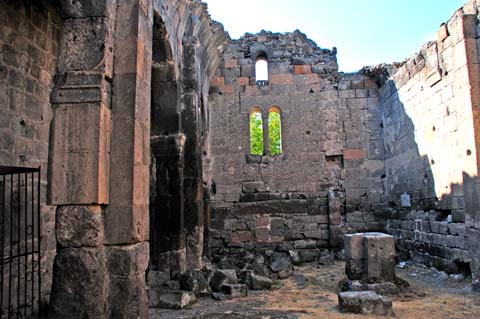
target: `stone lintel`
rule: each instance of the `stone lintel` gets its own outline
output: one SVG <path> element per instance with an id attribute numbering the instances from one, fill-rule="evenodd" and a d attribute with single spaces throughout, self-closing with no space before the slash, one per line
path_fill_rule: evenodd
<path id="1" fill-rule="evenodd" d="M 66 72 L 60 75 L 55 76 L 55 87 L 52 91 L 51 96 L 51 102 L 55 107 L 59 104 L 94 103 L 100 102 L 108 106 L 111 106 L 111 83 L 106 78 L 104 73 L 96 71 L 75 71 L 73 72 Z"/>

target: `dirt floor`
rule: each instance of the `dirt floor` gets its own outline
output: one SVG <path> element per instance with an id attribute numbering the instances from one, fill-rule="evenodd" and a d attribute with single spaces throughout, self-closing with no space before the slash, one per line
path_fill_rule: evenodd
<path id="1" fill-rule="evenodd" d="M 177 310 L 150 309 L 150 318 L 155 319 L 291 319 L 349 318 L 385 318 L 380 316 L 374 316 L 347 314 L 339 313 L 337 305 L 337 290 L 338 282 L 344 278 L 344 262 L 337 262 L 332 265 L 309 265 L 295 268 L 294 276 L 276 283 L 277 288 L 269 291 L 249 291 L 248 297 L 224 301 L 217 301 L 207 298 L 201 299 L 189 309 Z M 480 293 L 471 292 L 470 279 L 456 279 L 420 265 L 408 264 L 405 269 L 397 269 L 397 275 L 409 282 L 415 294 L 403 296 L 394 300 L 393 307 L 395 314 L 393 318 L 416 319 L 458 319 L 463 318 L 480 319 Z"/>

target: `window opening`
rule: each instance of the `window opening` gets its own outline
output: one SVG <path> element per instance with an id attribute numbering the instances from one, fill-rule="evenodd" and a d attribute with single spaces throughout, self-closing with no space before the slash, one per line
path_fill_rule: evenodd
<path id="1" fill-rule="evenodd" d="M 263 155 L 264 150 L 263 135 L 263 129 L 262 114 L 260 108 L 253 108 L 250 113 L 250 155 Z"/>
<path id="2" fill-rule="evenodd" d="M 280 109 L 277 107 L 272 107 L 269 109 L 268 120 L 268 125 L 269 147 L 270 155 L 277 155 L 282 153 L 281 129 L 281 118 Z"/>
<path id="3" fill-rule="evenodd" d="M 255 69 L 256 85 L 260 86 L 264 86 L 268 84 L 268 63 L 266 54 L 263 52 L 257 56 L 255 65 Z"/>

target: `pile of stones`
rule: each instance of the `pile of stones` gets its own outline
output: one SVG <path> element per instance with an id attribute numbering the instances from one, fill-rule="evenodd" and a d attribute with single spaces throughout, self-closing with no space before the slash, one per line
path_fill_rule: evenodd
<path id="1" fill-rule="evenodd" d="M 248 264 L 243 263 L 243 267 L 236 267 L 233 262 L 224 260 L 214 265 L 208 260 L 204 258 L 203 268 L 189 271 L 181 274 L 172 279 L 168 273 L 159 271 L 150 270 L 148 273 L 148 281 L 149 303 L 151 308 L 182 309 L 196 302 L 199 297 L 210 297 L 217 300 L 223 300 L 247 296 L 249 290 L 268 290 L 272 288 L 273 283 L 273 279 L 282 279 L 290 276 L 293 272 L 293 265 L 290 257 L 285 254 L 272 253 L 267 264 L 264 259 L 257 257 L 252 259 L 252 263 Z"/>
<path id="2" fill-rule="evenodd" d="M 340 312 L 385 315 L 393 315 L 391 297 L 397 294 L 409 284 L 395 276 L 395 246 L 394 237 L 383 233 L 356 233 L 345 235 L 345 242 L 346 274 L 348 278 L 340 283 L 340 291 L 338 295 Z"/>

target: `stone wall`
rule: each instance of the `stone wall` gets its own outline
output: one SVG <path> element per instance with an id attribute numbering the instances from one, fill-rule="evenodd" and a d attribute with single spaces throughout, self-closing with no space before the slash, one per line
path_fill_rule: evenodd
<path id="1" fill-rule="evenodd" d="M 319 257 L 321 249 L 340 248 L 342 244 L 341 235 L 346 230 L 382 229 L 383 225 L 374 212 L 382 212 L 383 183 L 380 178 L 383 173 L 383 148 L 380 123 L 382 114 L 378 111 L 378 85 L 363 74 L 349 75 L 339 73 L 336 61 L 336 49 L 328 50 L 320 48 L 299 31 L 283 34 L 264 32 L 254 35 L 249 34 L 224 46 L 223 63 L 217 76 L 213 79 L 210 97 L 211 133 L 211 165 L 214 184 L 210 236 L 211 249 L 214 254 L 226 248 L 276 248 L 284 250 L 300 250 L 309 259 Z M 249 134 L 249 114 L 253 107 L 261 109 L 265 128 L 270 106 L 279 107 L 281 116 L 282 153 L 278 155 L 250 155 Z M 259 53 L 267 56 L 269 77 L 267 85 L 257 85 L 255 77 L 255 61 Z"/>
<path id="2" fill-rule="evenodd" d="M 54 228 L 55 216 L 53 207 L 46 205 L 46 190 L 49 132 L 49 127 L 52 116 L 52 109 L 49 98 L 56 67 L 59 42 L 60 29 L 63 23 L 56 9 L 45 7 L 39 4 L 31 5 L 9 1 L 0 1 L 0 44 L 1 48 L 0 52 L 0 166 L 42 167 L 41 208 L 42 291 L 45 302 L 49 296 L 52 277 L 52 265 L 56 247 Z"/>
<path id="3" fill-rule="evenodd" d="M 475 43 L 478 11 L 472 0 L 465 8 L 459 9 L 449 21 L 440 27 L 436 40 L 425 44 L 419 53 L 402 63 L 390 79 L 380 90 L 380 101 L 383 112 L 387 201 L 389 214 L 388 231 L 397 238 L 398 247 L 406 252 L 416 261 L 452 272 L 467 271 L 473 256 L 467 240 L 465 224 L 469 217 L 478 214 L 478 177 L 476 135 L 477 121 L 473 119 L 472 108 L 477 105 L 472 92 L 479 75 L 471 76 L 470 64 L 478 64 L 478 55 L 471 59 L 469 51 L 477 52 Z"/>

